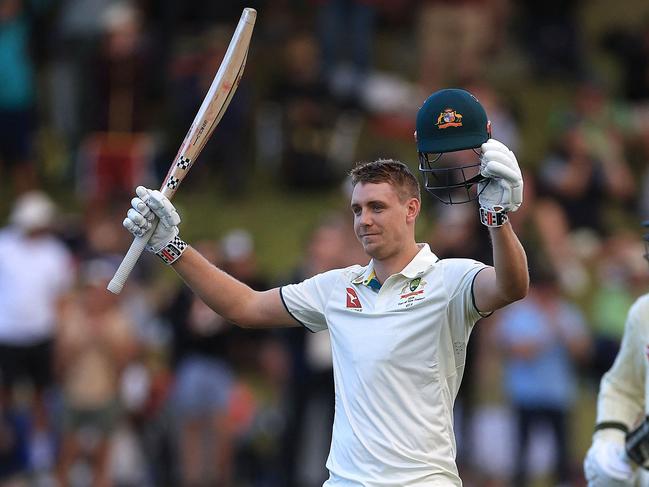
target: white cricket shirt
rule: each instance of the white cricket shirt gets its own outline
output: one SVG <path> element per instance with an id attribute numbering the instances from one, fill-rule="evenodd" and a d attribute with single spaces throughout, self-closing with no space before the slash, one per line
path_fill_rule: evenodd
<path id="1" fill-rule="evenodd" d="M 470 259 L 438 259 L 426 244 L 420 244 L 420 251 L 400 273 L 390 276 L 378 290 L 371 261 L 366 268 L 358 265 L 319 274 L 298 284 L 282 287 L 281 294 L 288 311 L 311 331 L 330 330 L 335 387 L 335 415 L 331 447 L 327 463 L 331 476 L 324 486 L 404 487 L 462 486 L 455 462 L 456 449 L 453 428 L 452 410 L 464 369 L 466 345 L 471 328 L 481 316 L 473 302 L 472 284 L 476 275 L 486 265 Z"/>
<path id="2" fill-rule="evenodd" d="M 630 430 L 636 427 L 645 415 L 649 415 L 649 386 L 647 370 L 649 366 L 649 294 L 645 294 L 636 300 L 628 312 L 623 339 L 615 361 L 611 368 L 602 378 L 598 397 L 597 416 L 597 423 L 608 422 L 620 422 L 626 425 Z"/>

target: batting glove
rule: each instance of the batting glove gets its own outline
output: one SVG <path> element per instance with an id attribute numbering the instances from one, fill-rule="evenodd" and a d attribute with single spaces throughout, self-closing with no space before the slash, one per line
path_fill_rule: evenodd
<path id="1" fill-rule="evenodd" d="M 166 264 L 171 264 L 179 258 L 188 245 L 178 237 L 179 232 L 178 225 L 181 220 L 179 215 L 175 208 L 167 197 L 157 190 L 151 190 L 139 185 L 136 189 L 137 197 L 133 198 L 131 202 L 132 208 L 128 210 L 127 217 L 123 222 L 123 226 L 136 237 L 143 237 L 152 227 L 154 229 L 146 247 L 148 251 L 152 252 L 162 259 Z"/>
<path id="2" fill-rule="evenodd" d="M 584 471 L 589 487 L 632 487 L 635 483 L 635 472 L 625 455 L 625 434 L 621 431 L 611 429 L 598 431 L 595 435 L 593 442 L 584 460 Z"/>
<path id="3" fill-rule="evenodd" d="M 514 154 L 502 143 L 494 139 L 490 139 L 481 146 L 482 155 L 481 160 L 481 168 L 480 172 L 486 179 L 478 183 L 478 187 L 481 222 L 487 226 L 494 227 L 503 225 L 507 220 L 507 213 L 515 211 L 522 205 L 523 193 L 523 180 L 520 168 Z"/>

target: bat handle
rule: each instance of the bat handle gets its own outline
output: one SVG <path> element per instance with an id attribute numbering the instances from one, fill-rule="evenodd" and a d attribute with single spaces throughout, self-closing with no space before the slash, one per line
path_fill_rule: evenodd
<path id="1" fill-rule="evenodd" d="M 155 225 L 152 225 L 148 232 L 141 237 L 135 237 L 127 253 L 123 259 L 113 278 L 108 284 L 107 289 L 114 294 L 120 294 L 127 279 L 145 248 L 152 234 L 155 229 Z"/>

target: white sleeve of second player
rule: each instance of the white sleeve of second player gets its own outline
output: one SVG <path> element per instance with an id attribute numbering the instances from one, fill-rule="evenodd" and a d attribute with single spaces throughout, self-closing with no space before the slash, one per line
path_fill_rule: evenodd
<path id="1" fill-rule="evenodd" d="M 327 328 L 325 313 L 326 306 L 330 296 L 344 270 L 336 269 L 309 278 L 297 284 L 292 284 L 282 287 L 280 290 L 281 297 L 286 308 L 293 317 L 311 331 L 315 332 L 323 330 Z"/>
<path id="2" fill-rule="evenodd" d="M 649 295 L 645 295 L 637 300 L 628 312 L 623 339 L 619 351 L 612 367 L 602 378 L 598 397 L 597 414 L 597 424 L 615 422 L 624 424 L 628 429 L 632 429 L 645 414 L 646 372 L 647 362 L 649 358 L 647 354 L 649 321 Z"/>

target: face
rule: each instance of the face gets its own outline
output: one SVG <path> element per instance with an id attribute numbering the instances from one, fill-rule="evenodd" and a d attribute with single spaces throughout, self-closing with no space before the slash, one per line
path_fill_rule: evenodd
<path id="1" fill-rule="evenodd" d="M 394 256 L 404 249 L 407 244 L 414 240 L 414 224 L 420 208 L 420 201 L 414 197 L 401 202 L 396 190 L 388 183 L 359 183 L 354 188 L 351 203 L 351 207 L 354 217 L 354 229 L 357 237 L 368 255 L 377 260 L 383 260 Z"/>

